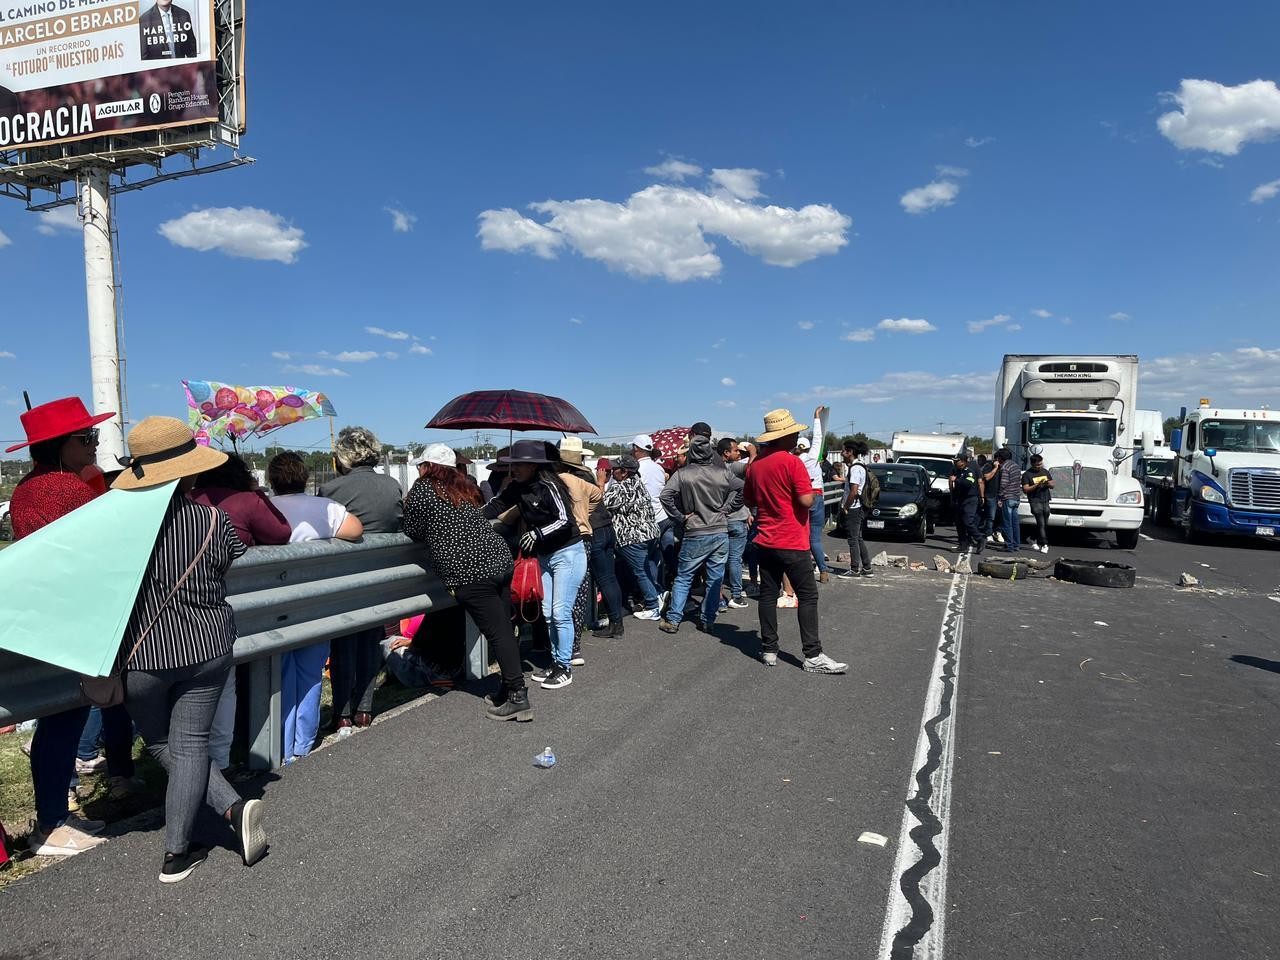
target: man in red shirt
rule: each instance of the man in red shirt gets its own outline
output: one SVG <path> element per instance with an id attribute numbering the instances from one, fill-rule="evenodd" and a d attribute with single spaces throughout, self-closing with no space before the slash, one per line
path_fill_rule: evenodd
<path id="1" fill-rule="evenodd" d="M 847 664 L 839 663 L 823 653 L 819 637 L 818 592 L 814 577 L 814 563 L 810 547 L 809 514 L 816 495 L 807 470 L 793 452 L 803 428 L 785 408 L 768 412 L 764 418 L 765 431 L 756 439 L 764 445 L 747 470 L 743 499 L 756 514 L 757 536 L 761 582 L 758 604 L 763 663 L 770 667 L 778 664 L 777 598 L 784 573 L 792 583 L 799 602 L 798 613 L 804 656 L 803 668 L 806 672 L 837 674 L 846 672 Z"/>

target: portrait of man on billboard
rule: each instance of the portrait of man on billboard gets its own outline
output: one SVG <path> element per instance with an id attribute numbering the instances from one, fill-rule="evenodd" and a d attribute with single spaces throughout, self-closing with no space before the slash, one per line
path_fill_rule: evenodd
<path id="1" fill-rule="evenodd" d="M 188 11 L 168 0 L 155 0 L 154 4 L 141 15 L 139 22 L 142 60 L 179 59 L 192 58 L 197 55 L 198 49 L 194 20 Z"/>

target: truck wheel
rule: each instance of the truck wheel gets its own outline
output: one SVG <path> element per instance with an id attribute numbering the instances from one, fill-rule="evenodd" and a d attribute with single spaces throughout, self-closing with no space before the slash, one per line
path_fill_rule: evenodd
<path id="1" fill-rule="evenodd" d="M 1054 574 L 1057 579 L 1089 586 L 1120 588 L 1133 588 L 1137 576 L 1134 567 L 1124 564 L 1086 560 L 1061 559 L 1056 562 Z"/>
<path id="2" fill-rule="evenodd" d="M 1184 542 L 1192 544 L 1198 544 L 1203 542 L 1203 536 L 1194 527 L 1192 520 L 1192 513 L 1189 505 L 1184 510 L 1180 525 L 1180 531 Z"/>
<path id="3" fill-rule="evenodd" d="M 1133 550 L 1138 546 L 1139 540 L 1139 530 L 1117 530 L 1115 534 L 1117 545 L 1120 549 Z"/>

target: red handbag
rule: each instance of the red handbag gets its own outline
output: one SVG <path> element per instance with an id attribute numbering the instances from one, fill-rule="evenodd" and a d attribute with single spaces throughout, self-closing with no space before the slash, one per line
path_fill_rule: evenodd
<path id="1" fill-rule="evenodd" d="M 544 596 L 541 566 L 536 556 L 527 556 L 520 552 L 516 559 L 511 584 L 511 597 L 519 610 L 521 618 L 527 622 L 532 622 L 537 619 L 539 609 Z M 529 617 L 525 612 L 525 606 L 530 603 L 536 604 L 533 617 Z"/>

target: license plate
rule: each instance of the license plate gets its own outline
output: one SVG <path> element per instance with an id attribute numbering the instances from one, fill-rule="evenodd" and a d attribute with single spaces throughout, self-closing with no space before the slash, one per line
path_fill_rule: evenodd
<path id="1" fill-rule="evenodd" d="M 869 529 L 883 529 L 885 525 L 884 521 L 880 520 L 870 520 L 866 522 Z"/>
<path id="2" fill-rule="evenodd" d="M 1275 536 L 1275 528 L 1271 526 L 1260 526 L 1256 528 L 1256 534 L 1262 536 Z"/>
<path id="3" fill-rule="evenodd" d="M 1067 527 L 1082 527 L 1084 524 L 1084 519 L 1077 517 L 1067 517 L 1065 523 Z"/>

